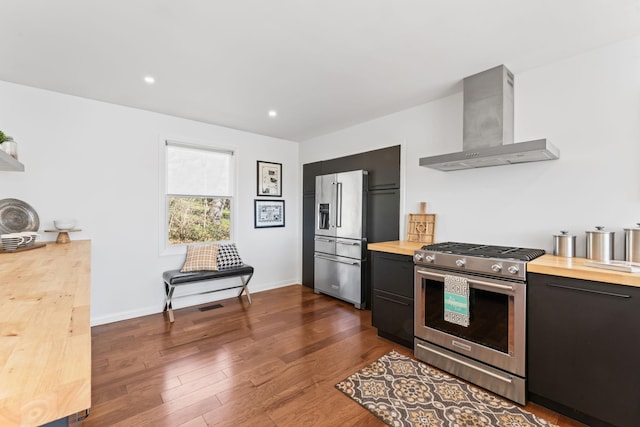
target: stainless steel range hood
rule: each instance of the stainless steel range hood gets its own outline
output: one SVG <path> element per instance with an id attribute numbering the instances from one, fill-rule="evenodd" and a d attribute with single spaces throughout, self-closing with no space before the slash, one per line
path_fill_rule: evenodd
<path id="1" fill-rule="evenodd" d="M 545 139 L 517 143 L 513 143 L 514 105 L 514 82 L 513 75 L 503 64 L 480 73 L 468 77 L 463 80 L 463 151 L 449 154 L 421 158 L 418 165 L 444 171 L 448 171 L 558 159 L 560 151 Z"/>

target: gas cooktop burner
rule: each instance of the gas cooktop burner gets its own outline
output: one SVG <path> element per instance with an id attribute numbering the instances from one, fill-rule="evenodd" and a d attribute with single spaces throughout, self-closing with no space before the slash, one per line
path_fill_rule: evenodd
<path id="1" fill-rule="evenodd" d="M 485 245 L 454 242 L 445 242 L 422 246 L 421 250 L 452 254 L 485 258 L 513 259 L 521 261 L 530 261 L 545 254 L 545 250 L 524 248 Z"/>

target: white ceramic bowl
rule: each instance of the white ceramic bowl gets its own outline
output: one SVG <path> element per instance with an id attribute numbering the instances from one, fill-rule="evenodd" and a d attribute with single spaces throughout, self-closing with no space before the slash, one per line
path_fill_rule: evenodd
<path id="1" fill-rule="evenodd" d="M 76 220 L 74 219 L 56 219 L 58 220 L 54 220 L 54 225 L 56 229 L 63 230 L 68 230 L 73 229 L 76 225 Z"/>

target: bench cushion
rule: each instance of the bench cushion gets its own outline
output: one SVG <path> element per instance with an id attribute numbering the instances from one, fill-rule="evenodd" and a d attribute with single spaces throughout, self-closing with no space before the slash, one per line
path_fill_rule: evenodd
<path id="1" fill-rule="evenodd" d="M 188 272 L 184 273 L 179 270 L 174 270 L 163 272 L 163 278 L 164 282 L 173 285 L 177 285 L 200 281 L 245 275 L 249 275 L 253 273 L 254 269 L 253 267 L 245 264 L 241 265 L 241 266 L 219 271 L 210 271 Z"/>

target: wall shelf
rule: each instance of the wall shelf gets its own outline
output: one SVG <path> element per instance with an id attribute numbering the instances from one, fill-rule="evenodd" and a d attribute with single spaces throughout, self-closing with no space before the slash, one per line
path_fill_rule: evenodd
<path id="1" fill-rule="evenodd" d="M 0 171 L 24 171 L 24 165 L 20 162 L 1 150 L 0 151 Z"/>

